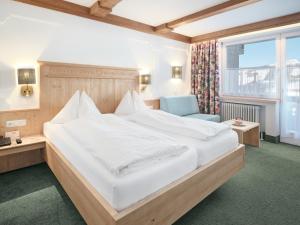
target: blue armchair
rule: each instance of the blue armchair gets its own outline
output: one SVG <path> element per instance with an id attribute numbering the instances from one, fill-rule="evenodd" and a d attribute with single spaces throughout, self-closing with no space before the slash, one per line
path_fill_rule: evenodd
<path id="1" fill-rule="evenodd" d="M 160 100 L 160 109 L 169 113 L 175 114 L 176 115 L 185 117 L 194 118 L 211 121 L 218 122 L 220 122 L 220 116 L 218 115 L 202 114 L 199 112 L 199 108 L 196 96 L 192 95 L 188 95 L 190 96 L 183 96 L 165 97 L 161 97 Z"/>

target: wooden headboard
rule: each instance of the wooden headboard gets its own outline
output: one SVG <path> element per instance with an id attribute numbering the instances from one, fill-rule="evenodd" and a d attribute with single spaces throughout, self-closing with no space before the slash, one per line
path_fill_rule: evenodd
<path id="1" fill-rule="evenodd" d="M 24 136 L 43 133 L 42 132 L 43 123 L 53 118 L 75 92 L 77 90 L 85 91 L 95 102 L 102 113 L 112 113 L 118 105 L 124 94 L 129 90 L 139 90 L 139 74 L 137 69 L 110 67 L 95 66 L 74 64 L 47 62 L 40 62 L 40 110 L 26 110 L 15 112 L 10 112 L 0 113 L 0 120 L 27 119 L 27 126 L 23 127 L 7 129 L 1 123 L 0 130 L 2 134 L 6 130 L 14 130 L 19 129 L 22 136 Z"/>
<path id="2" fill-rule="evenodd" d="M 48 121 L 57 114 L 57 113 L 65 104 L 75 92 L 76 90 L 85 91 L 94 101 L 102 113 L 113 113 L 124 95 L 129 90 L 139 90 L 139 74 L 137 69 L 93 66 L 73 64 L 42 62 L 40 62 L 41 88 L 40 101 L 40 107 L 44 115 L 44 121 Z"/>

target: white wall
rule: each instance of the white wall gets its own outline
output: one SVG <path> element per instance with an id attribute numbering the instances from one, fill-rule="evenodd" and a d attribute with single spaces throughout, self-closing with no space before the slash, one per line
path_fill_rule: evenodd
<path id="1" fill-rule="evenodd" d="M 176 95 L 189 93 L 190 89 L 190 78 L 189 45 L 187 44 L 127 29 L 78 17 L 28 5 L 8 0 L 1 0 L 0 5 L 0 110 L 27 108 L 33 108 L 38 107 L 38 84 L 35 88 L 35 95 L 29 98 L 21 97 L 19 93 L 19 88 L 16 79 L 16 69 L 22 67 L 37 67 L 37 60 L 110 66 L 137 68 L 152 75 L 152 85 L 147 88 L 144 94 L 146 98 L 152 98 L 164 95 Z M 171 65 L 183 65 L 185 73 L 183 80 L 171 80 Z"/>

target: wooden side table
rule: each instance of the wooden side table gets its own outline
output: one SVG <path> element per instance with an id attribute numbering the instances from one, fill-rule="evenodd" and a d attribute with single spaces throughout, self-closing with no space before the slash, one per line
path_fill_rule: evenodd
<path id="1" fill-rule="evenodd" d="M 231 125 L 232 129 L 237 132 L 240 144 L 245 144 L 257 147 L 260 147 L 260 124 L 255 122 L 246 121 L 242 121 L 242 125 L 240 126 L 232 125 L 234 124 L 234 120 L 229 120 L 224 122 L 224 123 Z"/>
<path id="2" fill-rule="evenodd" d="M 16 144 L 15 142 L 8 146 L 0 147 L 0 173 L 2 173 L 29 166 L 41 163 L 44 161 L 43 156 L 43 151 L 45 147 L 45 137 L 40 135 L 36 136 L 22 137 L 22 144 Z"/>

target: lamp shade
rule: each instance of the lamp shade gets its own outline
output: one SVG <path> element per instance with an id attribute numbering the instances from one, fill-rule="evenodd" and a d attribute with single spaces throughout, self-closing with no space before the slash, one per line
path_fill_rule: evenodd
<path id="1" fill-rule="evenodd" d="M 141 80 L 140 80 L 142 85 L 147 85 L 151 84 L 151 75 L 149 74 L 144 74 L 146 75 L 141 75 Z"/>
<path id="2" fill-rule="evenodd" d="M 29 68 L 21 68 L 23 69 L 18 69 L 18 84 L 35 84 L 36 82 L 35 73 L 35 69 Z"/>
<path id="3" fill-rule="evenodd" d="M 182 66 L 173 66 L 172 69 L 172 78 L 177 79 L 182 79 Z"/>

